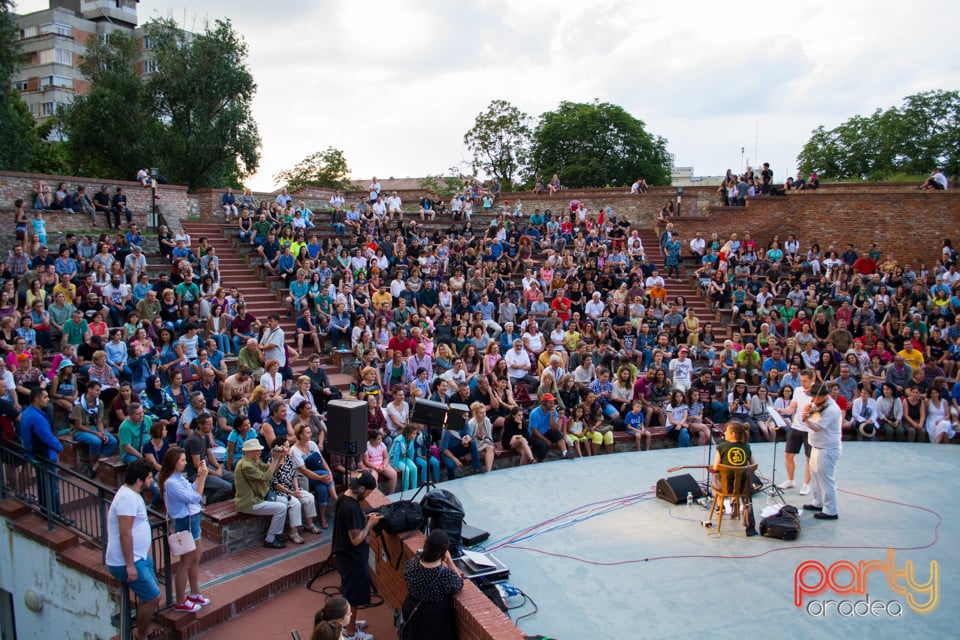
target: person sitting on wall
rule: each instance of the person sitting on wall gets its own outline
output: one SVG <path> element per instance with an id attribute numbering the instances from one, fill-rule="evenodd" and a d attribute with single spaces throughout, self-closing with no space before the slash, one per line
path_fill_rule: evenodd
<path id="1" fill-rule="evenodd" d="M 935 168 L 930 175 L 918 188 L 922 190 L 946 190 L 948 187 L 948 180 L 943 173 L 941 168 Z"/>

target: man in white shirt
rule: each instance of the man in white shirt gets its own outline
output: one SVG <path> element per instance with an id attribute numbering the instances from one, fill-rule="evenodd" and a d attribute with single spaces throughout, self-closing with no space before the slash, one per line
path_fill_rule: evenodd
<path id="1" fill-rule="evenodd" d="M 594 292 L 590 301 L 585 306 L 584 310 L 587 316 L 597 322 L 602 315 L 605 308 L 605 305 L 601 299 L 601 294 L 598 292 Z"/>
<path id="2" fill-rule="evenodd" d="M 381 191 L 381 185 L 374 175 L 368 189 L 369 191 L 369 203 L 372 204 L 377 201 Z"/>
<path id="3" fill-rule="evenodd" d="M 382 197 L 378 197 L 372 206 L 373 213 L 377 218 L 382 220 L 387 214 L 387 206 Z"/>
<path id="4" fill-rule="evenodd" d="M 851 414 L 851 425 L 856 433 L 857 440 L 873 440 L 878 429 L 878 414 L 876 402 L 871 394 L 871 385 L 867 384 L 861 384 L 859 395 L 852 403 Z"/>
<path id="5" fill-rule="evenodd" d="M 523 347 L 522 341 L 518 339 L 513 341 L 513 348 L 508 351 L 503 358 L 507 361 L 508 370 L 508 374 L 513 384 L 523 383 L 536 386 L 540 383 L 537 378 L 530 375 L 531 365 L 529 356 Z"/>
<path id="6" fill-rule="evenodd" d="M 280 326 L 280 319 L 278 314 L 274 313 L 269 316 L 268 321 L 268 327 L 259 341 L 259 345 L 264 363 L 270 360 L 276 360 L 280 365 L 281 369 L 286 366 L 286 354 L 284 345 L 285 339 L 284 332 Z"/>
<path id="7" fill-rule="evenodd" d="M 286 187 L 282 188 L 280 193 L 276 196 L 275 201 L 278 205 L 279 204 L 285 208 L 292 200 L 292 196 L 288 195 Z"/>
<path id="8" fill-rule="evenodd" d="M 665 282 L 656 269 L 654 269 L 649 277 L 646 278 L 645 283 L 645 288 L 648 289 L 652 288 L 657 285 L 661 287 L 665 287 Z"/>
<path id="9" fill-rule="evenodd" d="M 532 284 L 537 282 L 537 280 L 533 273 L 532 269 L 527 269 L 524 276 L 522 280 L 523 291 L 526 292 L 532 285 Z"/>
<path id="10" fill-rule="evenodd" d="M 928 189 L 941 190 L 946 190 L 948 187 L 948 180 L 940 168 L 935 168 L 930 177 L 918 188 L 926 190 Z"/>
<path id="11" fill-rule="evenodd" d="M 140 246 L 135 245 L 132 249 L 131 253 L 127 255 L 124 261 L 124 273 L 128 283 L 135 283 L 139 281 L 140 274 L 146 272 L 147 265 L 147 261 L 142 251 Z"/>
<path id="12" fill-rule="evenodd" d="M 951 289 L 960 281 L 960 271 L 957 270 L 956 265 L 950 265 L 949 270 L 942 274 L 943 283 Z"/>
<path id="13" fill-rule="evenodd" d="M 702 236 L 701 232 L 698 231 L 693 239 L 690 240 L 689 246 L 693 254 L 699 258 L 703 256 L 705 252 L 706 244 L 705 240 Z"/>
<path id="14" fill-rule="evenodd" d="M 670 372 L 673 383 L 673 388 L 682 391 L 685 395 L 692 383 L 692 374 L 693 370 L 692 361 L 687 358 L 688 351 L 687 347 L 682 347 L 679 351 L 676 358 L 671 360 L 668 367 Z"/>
<path id="15" fill-rule="evenodd" d="M 841 451 L 842 419 L 842 412 L 829 395 L 826 385 L 821 383 L 811 390 L 811 402 L 801 415 L 805 425 L 809 430 L 809 441 L 812 451 L 809 463 L 812 473 L 812 502 L 803 506 L 804 510 L 814 511 L 814 518 L 825 520 L 837 520 L 837 491 L 835 474 Z"/>
<path id="16" fill-rule="evenodd" d="M 158 607 L 161 595 L 156 576 L 154 564 L 150 555 L 152 536 L 146 507 L 141 492 L 153 484 L 152 470 L 148 462 L 141 458 L 129 463 L 125 473 L 125 484 L 118 489 L 108 511 L 107 545 L 105 556 L 105 562 L 111 574 L 125 587 L 129 587 L 137 597 L 139 604 L 137 608 L 137 630 L 139 639 L 149 637 L 152 618 Z"/>
<path id="17" fill-rule="evenodd" d="M 401 221 L 403 212 L 401 208 L 402 202 L 396 191 L 393 191 L 386 201 L 388 217 L 392 220 L 392 216 L 395 214 L 399 214 Z"/>

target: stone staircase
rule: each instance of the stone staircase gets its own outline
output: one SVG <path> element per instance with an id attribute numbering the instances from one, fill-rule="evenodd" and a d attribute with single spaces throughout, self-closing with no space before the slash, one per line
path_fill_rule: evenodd
<path id="1" fill-rule="evenodd" d="M 226 227 L 223 223 L 209 222 L 184 222 L 182 226 L 191 236 L 193 242 L 197 243 L 200 237 L 206 237 L 209 244 L 216 248 L 220 263 L 222 287 L 227 288 L 235 287 L 243 294 L 247 310 L 263 322 L 271 313 L 279 313 L 280 323 L 289 346 L 295 346 L 295 320 L 286 317 L 286 311 L 283 307 L 281 294 L 283 283 L 281 279 L 272 277 L 261 279 L 250 259 L 251 249 L 240 244 L 235 227 Z M 334 363 L 334 357 L 323 355 L 321 362 L 332 384 L 344 391 L 348 391 L 352 380 L 351 371 L 343 372 Z M 306 344 L 301 356 L 290 364 L 295 376 L 306 368 L 309 355 L 315 350 L 312 346 Z M 228 359 L 231 365 L 235 359 Z"/>
<path id="2" fill-rule="evenodd" d="M 720 314 L 711 309 L 709 300 L 703 297 L 697 284 L 690 277 L 697 266 L 693 258 L 681 258 L 680 278 L 666 278 L 666 270 L 663 266 L 663 259 L 659 254 L 659 238 L 653 229 L 640 229 L 639 233 L 647 258 L 658 265 L 660 274 L 665 279 L 665 286 L 668 296 L 668 302 L 672 302 L 677 296 L 682 296 L 687 304 L 699 321 L 701 331 L 707 323 L 712 325 L 715 341 L 721 342 L 729 337 L 729 328 L 722 322 L 723 318 Z M 684 244 L 683 256 L 689 255 L 689 250 Z"/>

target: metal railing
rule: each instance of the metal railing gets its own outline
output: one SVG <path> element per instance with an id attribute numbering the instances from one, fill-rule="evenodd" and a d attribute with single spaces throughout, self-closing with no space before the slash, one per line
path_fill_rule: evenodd
<path id="1" fill-rule="evenodd" d="M 53 531 L 57 525 L 68 528 L 101 551 L 101 557 L 105 562 L 108 512 L 117 490 L 106 486 L 56 462 L 39 460 L 16 443 L 0 438 L 0 499 L 12 499 L 28 507 L 47 521 L 47 529 Z M 167 607 L 174 601 L 171 562 L 167 541 L 168 529 L 165 516 L 147 506 L 151 524 L 151 556 L 157 572 L 158 581 L 163 585 Z M 120 638 L 125 640 L 132 637 L 130 623 L 132 609 L 128 589 L 121 589 Z"/>

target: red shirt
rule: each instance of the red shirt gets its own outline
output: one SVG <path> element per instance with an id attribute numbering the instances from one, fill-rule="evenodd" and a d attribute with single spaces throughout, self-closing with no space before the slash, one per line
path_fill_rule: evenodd
<path id="1" fill-rule="evenodd" d="M 565 297 L 554 297 L 551 303 L 551 309 L 557 310 L 559 319 L 564 323 L 568 321 L 570 317 L 570 300 Z"/>
<path id="2" fill-rule="evenodd" d="M 878 268 L 876 261 L 866 255 L 858 258 L 852 266 L 857 273 L 864 275 L 869 275 L 875 273 Z"/>
<path id="3" fill-rule="evenodd" d="M 408 337 L 402 340 L 397 336 L 393 336 L 388 343 L 388 349 L 399 352 L 405 355 L 409 355 L 416 349 L 416 341 Z"/>

